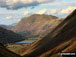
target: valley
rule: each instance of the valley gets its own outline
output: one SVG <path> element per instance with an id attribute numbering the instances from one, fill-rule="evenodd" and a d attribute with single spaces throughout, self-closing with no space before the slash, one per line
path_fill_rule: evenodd
<path id="1" fill-rule="evenodd" d="M 13 6 L 10 5 L 17 2 L 19 3 L 23 1 L 24 3 L 24 0 L 18 1 L 14 0 L 10 0 L 14 3 L 7 4 L 11 7 L 9 8 L 6 9 L 4 8 L 3 11 L 5 13 L 4 9 L 5 10 L 10 11 L 12 12 L 12 16 L 6 16 L 9 14 L 4 14 L 2 12 L 3 16 L 2 14 L 0 18 L 0 57 L 65 57 L 69 57 L 71 54 L 67 56 L 68 55 L 63 56 L 65 55 L 62 53 L 75 53 L 75 54 L 73 54 L 73 57 L 76 57 L 76 13 L 76 7 L 72 7 L 70 6 L 69 8 L 61 9 L 60 8 L 55 10 L 56 9 L 51 10 L 47 10 L 45 9 L 37 13 L 35 12 L 30 13 L 27 11 L 28 12 L 24 12 L 24 16 L 21 12 L 23 12 L 22 9 L 18 10 L 19 9 L 13 9 Z M 38 3 L 39 4 L 45 3 L 46 1 L 44 2 L 40 1 L 39 0 L 35 1 L 33 0 L 35 4 L 36 3 L 38 2 L 37 1 L 39 1 Z M 60 16 L 65 16 L 62 14 L 68 15 L 69 16 L 63 18 Z M 30 12 L 34 10 L 36 9 L 33 7 L 32 7 Z M 25 3 L 22 5 L 21 5 L 22 3 L 19 5 L 23 6 L 24 6 L 27 2 L 26 3 Z M 54 13 L 52 16 L 52 13 L 50 15 L 50 12 L 52 12 Z M 7 2 L 11 2 L 9 1 L 6 1 L 4 4 Z M 5 5 L 1 4 L 5 7 L 6 7 Z M 30 1 L 33 1 L 31 0 L 27 1 L 29 2 Z M 23 7 L 23 11 L 25 8 Z M 49 1 L 53 2 L 50 0 L 49 0 Z M 59 13 L 56 12 L 58 11 Z M 2 17 L 5 16 L 4 18 Z M 19 6 L 18 4 L 17 6 Z M 11 8 L 11 11 L 10 9 Z M 0 13 L 1 14 L 1 11 Z M 61 17 L 58 17 L 59 16 Z"/>

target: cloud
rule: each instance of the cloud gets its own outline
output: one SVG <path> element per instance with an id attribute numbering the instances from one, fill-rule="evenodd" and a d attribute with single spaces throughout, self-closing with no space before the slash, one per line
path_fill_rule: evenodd
<path id="1" fill-rule="evenodd" d="M 57 12 L 57 9 L 53 9 L 47 10 L 49 9 L 42 9 L 44 10 L 40 10 L 39 12 L 36 12 L 36 14 L 53 14 Z"/>
<path id="2" fill-rule="evenodd" d="M 54 13 L 52 14 L 57 13 L 58 9 L 52 9 L 47 12 L 49 13 Z"/>
<path id="3" fill-rule="evenodd" d="M 69 14 L 67 13 L 74 11 L 72 10 L 76 9 L 76 7 L 69 6 L 68 8 L 64 9 L 63 9 L 59 12 L 62 14 Z"/>
<path id="4" fill-rule="evenodd" d="M 7 16 L 6 19 L 8 20 L 12 18 L 12 16 Z"/>
<path id="5" fill-rule="evenodd" d="M 30 11 L 28 10 L 24 12 L 24 15 L 26 15 L 30 13 Z"/>
<path id="6" fill-rule="evenodd" d="M 48 3 L 55 1 L 56 0 L 0 0 L 0 7 L 4 7 L 8 9 L 18 9 L 23 7 L 36 6 L 41 4 Z"/>
<path id="7" fill-rule="evenodd" d="M 47 10 L 46 9 L 42 9 L 44 10 L 40 10 L 39 12 L 36 12 L 36 14 L 43 14 L 47 12 Z"/>
<path id="8" fill-rule="evenodd" d="M 60 17 L 65 17 L 75 9 L 76 9 L 76 7 L 72 6 L 69 6 L 65 8 L 61 8 L 49 9 L 50 10 L 46 9 L 41 10 L 38 12 L 35 13 L 37 14 L 43 14 L 54 15 Z"/>

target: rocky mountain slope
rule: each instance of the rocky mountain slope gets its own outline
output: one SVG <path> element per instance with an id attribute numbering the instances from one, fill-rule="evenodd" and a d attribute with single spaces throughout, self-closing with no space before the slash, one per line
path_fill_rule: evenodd
<path id="1" fill-rule="evenodd" d="M 14 33 L 15 32 L 19 32 L 23 35 L 27 36 L 28 37 L 33 37 L 33 39 L 35 35 L 35 37 L 40 36 L 44 37 L 44 35 L 45 35 L 54 29 L 63 19 L 61 19 L 55 16 L 49 15 L 44 15 L 34 14 L 34 15 L 24 18 L 13 28 Z M 46 33 L 45 34 L 45 32 L 46 32 Z"/>
<path id="2" fill-rule="evenodd" d="M 65 20 L 58 25 L 52 32 L 48 33 L 48 35 L 43 38 L 44 39 L 39 40 L 34 43 L 24 51 L 21 55 L 25 57 L 63 57 L 61 56 L 60 56 L 60 52 L 72 52 L 76 53 L 76 10 L 74 10 L 69 16 L 65 18 Z M 76 57 L 76 56 L 72 56 L 75 57 Z M 69 57 L 68 55 L 67 57 Z"/>
<path id="3" fill-rule="evenodd" d="M 0 28 L 0 43 L 6 44 L 9 43 L 16 43 L 14 42 L 24 40 L 23 37 L 18 34 L 15 33 L 9 30 L 5 29 L 1 27 Z"/>

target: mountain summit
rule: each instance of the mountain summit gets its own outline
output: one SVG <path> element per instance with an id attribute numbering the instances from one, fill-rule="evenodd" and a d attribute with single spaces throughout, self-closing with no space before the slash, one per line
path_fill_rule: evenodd
<path id="1" fill-rule="evenodd" d="M 44 35 L 45 35 L 51 31 L 61 22 L 62 19 L 59 19 L 58 17 L 55 16 L 52 16 L 52 15 L 45 15 L 43 14 L 43 15 L 40 15 L 40 14 L 35 14 L 28 17 L 23 18 L 13 29 L 14 32 L 18 32 L 18 33 L 24 34 L 25 36 L 28 36 L 33 38 L 35 38 L 35 37 L 32 37 L 32 36 L 38 36 L 38 37 L 41 36 L 41 37 L 44 37 Z M 31 35 L 33 35 L 31 36 Z M 46 33 L 45 32 L 46 32 Z M 25 34 L 26 33 L 26 34 Z"/>
<path id="2" fill-rule="evenodd" d="M 17 26 L 14 27 L 16 28 L 12 29 L 16 32 L 21 32 L 27 30 L 35 30 L 39 32 L 38 30 L 42 30 L 40 29 L 47 24 L 50 24 L 52 20 L 53 22 L 55 18 L 56 19 L 59 18 L 51 15 L 43 15 L 35 14 L 33 15 L 32 15 L 28 17 L 23 18 L 17 25 Z"/>

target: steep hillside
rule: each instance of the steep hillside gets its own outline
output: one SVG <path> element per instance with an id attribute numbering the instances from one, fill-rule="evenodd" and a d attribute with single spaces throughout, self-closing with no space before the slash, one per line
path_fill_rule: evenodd
<path id="1" fill-rule="evenodd" d="M 25 35 L 27 37 L 34 37 L 32 38 L 39 36 L 44 37 L 44 35 L 45 35 L 54 29 L 63 19 L 61 19 L 55 16 L 49 15 L 44 15 L 34 14 L 34 15 L 24 18 L 14 27 L 13 31 L 18 32 L 20 32 L 20 34 Z M 46 33 L 45 34 L 45 32 L 46 32 Z"/>
<path id="2" fill-rule="evenodd" d="M 59 53 L 62 52 L 75 52 L 76 54 L 76 10 L 75 10 L 67 17 L 66 17 L 64 21 L 58 25 L 55 29 L 42 39 L 37 41 L 34 43 L 24 51 L 21 55 L 25 57 L 61 57 Z M 74 57 L 76 57 L 75 55 Z"/>
<path id="3" fill-rule="evenodd" d="M 15 43 L 13 42 L 24 40 L 23 37 L 18 34 L 15 33 L 9 30 L 3 29 L 5 28 L 0 27 L 0 42 L 4 44 L 9 43 Z"/>
<path id="4" fill-rule="evenodd" d="M 0 57 L 22 57 L 8 50 L 0 43 Z"/>

